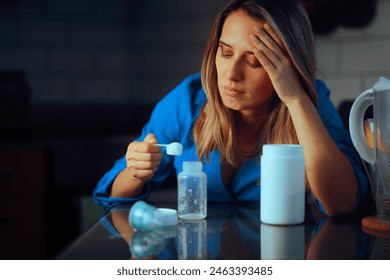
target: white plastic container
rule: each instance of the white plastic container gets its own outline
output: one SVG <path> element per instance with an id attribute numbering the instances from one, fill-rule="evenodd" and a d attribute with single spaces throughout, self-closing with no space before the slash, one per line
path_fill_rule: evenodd
<path id="1" fill-rule="evenodd" d="M 264 145 L 261 158 L 261 183 L 260 214 L 262 223 L 283 225 L 288 224 L 298 224 L 304 222 L 305 208 L 305 168 L 303 152 L 303 147 L 300 145 L 278 144 Z"/>
<path id="2" fill-rule="evenodd" d="M 206 174 L 202 170 L 202 162 L 198 161 L 184 161 L 183 164 L 183 170 L 178 176 L 178 215 L 180 219 L 187 220 L 197 220 L 204 219 L 207 215 L 207 178 Z"/>

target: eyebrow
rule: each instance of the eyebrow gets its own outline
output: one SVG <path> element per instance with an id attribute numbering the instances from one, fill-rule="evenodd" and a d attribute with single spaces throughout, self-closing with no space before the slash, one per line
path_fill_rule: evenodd
<path id="1" fill-rule="evenodd" d="M 219 40 L 219 44 L 221 44 L 227 47 L 234 49 L 231 45 L 228 44 L 221 40 Z M 254 55 L 254 52 L 252 51 L 246 51 L 245 53 L 250 55 Z"/>

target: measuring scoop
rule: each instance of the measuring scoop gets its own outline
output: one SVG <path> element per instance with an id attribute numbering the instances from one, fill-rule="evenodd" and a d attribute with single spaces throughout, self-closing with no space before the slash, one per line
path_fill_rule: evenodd
<path id="1" fill-rule="evenodd" d="M 182 154 L 183 147 L 182 144 L 181 144 L 177 142 L 173 142 L 169 144 L 155 144 L 155 146 L 166 147 L 166 152 L 168 155 L 179 156 Z"/>

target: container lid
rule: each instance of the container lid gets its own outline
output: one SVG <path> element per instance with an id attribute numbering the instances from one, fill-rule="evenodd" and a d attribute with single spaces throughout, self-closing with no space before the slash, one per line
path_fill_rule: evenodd
<path id="1" fill-rule="evenodd" d="M 290 144 L 264 144 L 262 150 L 262 154 L 264 155 L 279 156 L 302 156 L 303 154 L 303 147 L 302 145 Z"/>
<path id="2" fill-rule="evenodd" d="M 188 172 L 200 172 L 202 171 L 203 163 L 200 161 L 184 161 L 182 164 L 183 171 Z"/>

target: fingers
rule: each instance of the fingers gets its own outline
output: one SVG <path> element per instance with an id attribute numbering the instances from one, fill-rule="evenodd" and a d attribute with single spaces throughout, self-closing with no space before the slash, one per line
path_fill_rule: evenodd
<path id="1" fill-rule="evenodd" d="M 264 67 L 268 67 L 277 68 L 278 64 L 281 61 L 285 59 L 284 47 L 282 42 L 279 37 L 274 30 L 269 24 L 265 24 L 262 26 L 255 26 L 253 29 L 255 33 L 250 36 L 250 38 L 255 46 L 254 53 Z"/>
<path id="2" fill-rule="evenodd" d="M 252 40 L 256 48 L 253 51 L 256 57 L 263 66 L 267 71 L 268 72 L 274 70 L 276 70 L 277 66 L 278 58 L 265 44 L 256 37 L 255 36 L 251 36 L 251 40 Z"/>
<path id="3" fill-rule="evenodd" d="M 143 142 L 151 144 L 157 144 L 157 140 L 154 134 L 150 133 L 145 137 L 145 138 Z"/>
<path id="4" fill-rule="evenodd" d="M 258 25 L 253 28 L 254 33 L 249 36 L 255 48 L 253 52 L 268 74 L 272 82 L 275 91 L 282 100 L 286 101 L 291 100 L 294 95 L 299 94 L 303 91 L 299 78 L 297 70 L 288 53 L 286 48 L 281 39 L 275 31 L 269 24 L 265 23 L 264 25 Z"/>
<path id="5" fill-rule="evenodd" d="M 127 168 L 131 171 L 132 176 L 142 180 L 147 180 L 151 178 L 154 174 L 158 167 L 161 161 L 162 157 L 161 148 L 155 145 L 157 141 L 156 137 L 152 134 L 148 134 L 142 142 L 133 142 L 129 144 L 126 155 Z"/>
<path id="6" fill-rule="evenodd" d="M 276 52 L 281 53 L 285 53 L 286 49 L 281 39 L 274 29 L 267 23 L 263 25 L 255 26 L 253 29 L 256 35 L 255 37 L 258 37 L 267 47 Z"/>
<path id="7" fill-rule="evenodd" d="M 267 23 L 265 24 L 264 25 L 264 29 L 271 37 L 278 46 L 283 52 L 286 50 L 284 45 L 282 41 L 278 35 L 272 27 Z"/>
<path id="8" fill-rule="evenodd" d="M 130 144 L 133 152 L 134 151 L 139 153 L 141 153 L 136 156 L 140 156 L 140 159 L 144 159 L 149 157 L 148 154 L 155 153 L 160 153 L 161 151 L 161 147 L 153 145 L 157 144 L 157 140 L 154 134 L 150 133 L 144 138 L 143 142 L 134 142 Z"/>

